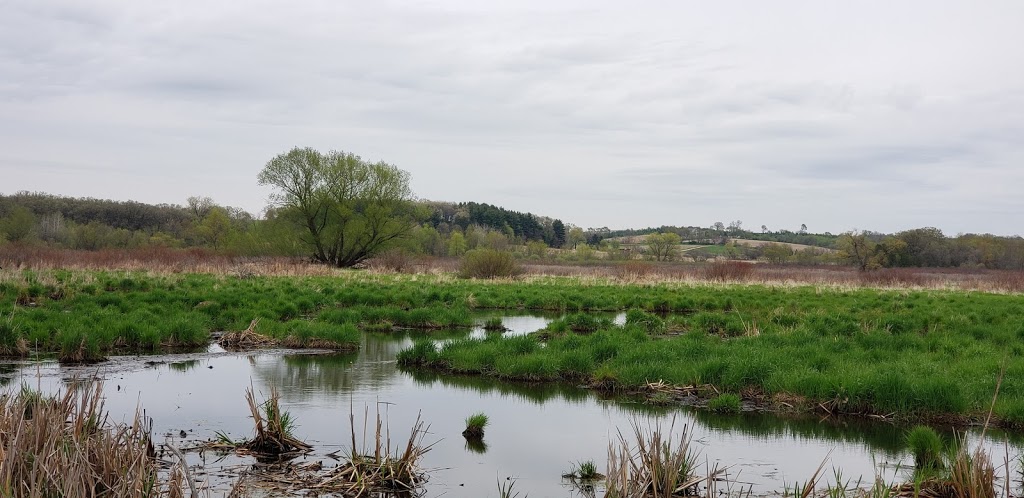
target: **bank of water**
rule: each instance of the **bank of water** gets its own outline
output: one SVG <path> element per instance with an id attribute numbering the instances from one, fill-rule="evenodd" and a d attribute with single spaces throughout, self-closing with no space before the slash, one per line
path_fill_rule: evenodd
<path id="1" fill-rule="evenodd" d="M 167 440 L 183 447 L 221 431 L 239 439 L 251 436 L 251 422 L 243 396 L 250 384 L 263 394 L 275 387 L 281 392 L 283 408 L 292 412 L 298 422 L 297 435 L 315 446 L 310 459 L 334 463 L 324 455 L 348 449 L 350 410 L 355 412 L 360 438 L 366 409 L 372 418 L 377 408 L 387 416 L 394 442 L 404 442 L 418 414 L 430 426 L 425 441 L 434 445 L 423 462 L 429 473 L 427 496 L 466 497 L 497 496 L 498 482 L 514 479 L 516 489 L 535 497 L 581 496 L 562 476 L 575 462 L 594 459 L 600 471 L 604 469 L 609 441 L 616 441 L 618 430 L 629 436 L 631 423 L 687 426 L 693 433 L 693 443 L 709 466 L 727 466 L 736 486 L 752 486 L 755 494 L 770 494 L 808 479 L 823 460 L 855 482 L 860 475 L 868 483 L 880 469 L 887 480 L 904 477 L 912 461 L 902 444 L 903 428 L 858 420 L 808 419 L 791 420 L 763 414 L 718 415 L 681 408 L 658 408 L 628 399 L 609 399 L 577 386 L 510 384 L 489 379 L 402 371 L 395 364 L 395 354 L 411 345 L 416 335 L 364 334 L 358 353 L 323 355 L 276 351 L 236 354 L 214 347 L 201 354 L 116 358 L 104 364 L 85 367 L 66 367 L 50 361 L 7 364 L 0 368 L 0 380 L 12 389 L 23 383 L 48 391 L 58 389 L 75 379 L 98 378 L 105 383 L 106 408 L 117 418 L 128 420 L 138 405 L 153 419 L 158 442 Z M 243 468 L 249 461 L 235 456 L 221 458 L 209 453 L 189 456 L 194 463 L 206 465 L 202 477 L 215 485 L 214 495 L 227 489 L 231 479 L 219 477 L 219 469 Z M 484 440 L 487 448 L 469 447 L 461 435 L 465 417 L 479 411 L 491 418 Z M 515 316 L 502 319 L 512 335 L 543 328 L 551 316 Z M 440 340 L 486 333 L 478 328 L 436 335 Z M 1003 435 L 993 433 L 990 444 L 1001 444 Z M 1018 443 L 1009 443 L 1011 457 L 1019 453 Z"/>

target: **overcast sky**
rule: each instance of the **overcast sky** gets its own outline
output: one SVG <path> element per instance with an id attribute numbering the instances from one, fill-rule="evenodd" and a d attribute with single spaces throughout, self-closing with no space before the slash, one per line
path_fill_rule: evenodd
<path id="1" fill-rule="evenodd" d="M 26 190 L 73 196 L 181 204 L 192 194 L 260 213 L 271 191 L 256 184 L 257 173 L 270 158 L 295 146 L 351 151 L 369 160 L 384 160 L 410 172 L 414 193 L 422 199 L 483 202 L 554 217 L 579 226 L 615 228 L 743 222 L 743 227 L 840 232 L 855 228 L 889 232 L 925 226 L 957 232 L 1024 233 L 1024 1 L 747 2 L 516 2 L 170 1 L 0 0 L 0 194 Z"/>

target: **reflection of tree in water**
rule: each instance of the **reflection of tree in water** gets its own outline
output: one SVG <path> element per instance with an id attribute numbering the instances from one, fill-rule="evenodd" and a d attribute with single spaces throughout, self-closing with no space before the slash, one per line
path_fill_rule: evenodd
<path id="1" fill-rule="evenodd" d="M 305 354 L 284 356 L 271 361 L 253 361 L 253 371 L 265 384 L 277 386 L 283 398 L 290 402 L 299 402 L 325 398 L 331 395 L 350 391 L 366 382 L 364 369 L 355 367 L 359 353 L 349 353 L 318 355 Z"/>
<path id="2" fill-rule="evenodd" d="M 251 362 L 255 376 L 266 383 L 278 386 L 285 400 L 292 402 L 324 398 L 361 389 L 373 389 L 392 385 L 400 374 L 395 361 L 398 352 L 411 346 L 413 337 L 428 337 L 439 340 L 454 337 L 465 337 L 467 331 L 456 332 L 411 335 L 405 334 L 364 334 L 358 352 L 323 355 L 287 355 L 271 361 L 259 361 L 254 357 Z"/>

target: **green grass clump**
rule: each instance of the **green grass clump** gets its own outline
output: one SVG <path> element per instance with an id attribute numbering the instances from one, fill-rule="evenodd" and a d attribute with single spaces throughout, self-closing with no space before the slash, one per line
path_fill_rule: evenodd
<path id="1" fill-rule="evenodd" d="M 350 324 L 337 325 L 320 322 L 300 320 L 294 320 L 284 324 L 275 331 L 283 346 L 291 348 L 355 349 L 358 345 L 360 340 L 360 332 L 354 325 Z"/>
<path id="2" fill-rule="evenodd" d="M 741 400 L 738 395 L 730 393 L 723 393 L 708 401 L 707 406 L 709 410 L 719 413 L 739 413 L 741 410 Z"/>
<path id="3" fill-rule="evenodd" d="M 466 428 L 462 434 L 467 438 L 482 438 L 486 427 L 489 421 L 488 416 L 482 412 L 478 412 L 467 417 L 466 422 Z"/>
<path id="4" fill-rule="evenodd" d="M 920 470 L 938 470 L 943 468 L 944 444 L 935 430 L 927 426 L 917 425 L 907 433 L 906 440 L 914 457 L 915 467 Z"/>
<path id="5" fill-rule="evenodd" d="M 626 325 L 638 326 L 647 332 L 653 334 L 663 332 L 666 326 L 665 321 L 658 316 L 641 310 L 632 309 L 626 312 L 625 321 Z"/>
<path id="6" fill-rule="evenodd" d="M 574 332 L 581 333 L 589 333 L 594 332 L 603 328 L 607 328 L 611 327 L 611 320 L 605 317 L 596 316 L 590 313 L 577 313 L 567 316 L 562 320 L 568 329 Z"/>
<path id="7" fill-rule="evenodd" d="M 605 478 L 604 475 L 599 473 L 593 460 L 586 460 L 572 464 L 570 471 L 564 474 L 563 473 L 563 478 L 587 481 Z"/>

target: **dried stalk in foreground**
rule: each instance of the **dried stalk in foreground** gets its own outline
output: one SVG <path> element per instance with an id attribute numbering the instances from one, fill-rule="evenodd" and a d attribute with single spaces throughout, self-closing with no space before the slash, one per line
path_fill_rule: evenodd
<path id="1" fill-rule="evenodd" d="M 632 445 L 620 431 L 618 443 L 609 443 L 608 470 L 606 478 L 606 498 L 665 498 L 697 495 L 699 485 L 717 478 L 727 470 L 715 468 L 706 476 L 696 475 L 698 453 L 690 448 L 691 434 L 685 424 L 677 441 L 673 439 L 675 424 L 674 417 L 667 433 L 663 434 L 660 425 L 644 429 L 637 420 L 631 423 L 636 443 Z"/>
<path id="2" fill-rule="evenodd" d="M 127 497 L 184 496 L 181 479 L 161 479 L 150 438 L 150 431 L 138 411 L 131 425 L 110 423 L 103 409 L 101 383 L 95 382 L 73 386 L 64 393 L 47 397 L 24 387 L 17 393 L 0 396 L 0 497 Z"/>

